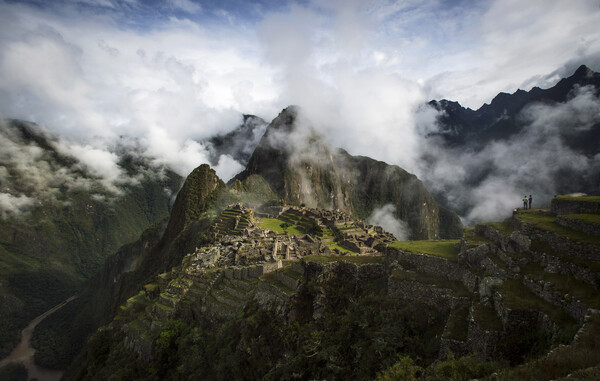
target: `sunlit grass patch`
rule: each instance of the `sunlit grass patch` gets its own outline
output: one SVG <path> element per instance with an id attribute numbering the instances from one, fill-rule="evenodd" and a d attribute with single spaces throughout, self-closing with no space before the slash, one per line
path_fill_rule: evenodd
<path id="1" fill-rule="evenodd" d="M 258 226 L 264 229 L 268 229 L 276 232 L 281 234 L 286 233 L 290 235 L 299 235 L 304 233 L 295 225 L 290 225 L 283 221 L 275 218 L 262 218 L 258 220 Z"/>

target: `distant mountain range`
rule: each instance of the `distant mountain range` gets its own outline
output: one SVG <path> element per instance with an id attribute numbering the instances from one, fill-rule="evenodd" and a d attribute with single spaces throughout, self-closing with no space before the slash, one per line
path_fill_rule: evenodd
<path id="1" fill-rule="evenodd" d="M 485 104 L 476 110 L 462 107 L 459 103 L 444 99 L 440 101 L 433 100 L 428 104 L 443 113 L 438 119 L 439 132 L 431 134 L 442 137 L 445 144 L 452 147 L 467 147 L 478 149 L 494 141 L 507 139 L 522 132 L 529 121 L 521 113 L 529 106 L 536 104 L 541 104 L 552 106 L 560 103 L 564 103 L 573 98 L 578 90 L 584 87 L 591 87 L 593 92 L 597 97 L 600 93 L 600 75 L 582 64 L 571 77 L 562 79 L 553 87 L 546 89 L 535 87 L 528 91 L 518 90 L 512 94 L 500 93 L 489 104 Z M 594 155 L 598 153 L 600 142 L 600 124 L 596 123 L 583 130 L 574 130 L 564 131 L 562 137 L 567 145 L 573 149 L 588 155 Z"/>

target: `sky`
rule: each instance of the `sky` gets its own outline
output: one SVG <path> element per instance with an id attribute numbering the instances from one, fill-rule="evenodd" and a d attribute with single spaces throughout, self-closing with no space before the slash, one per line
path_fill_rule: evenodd
<path id="1" fill-rule="evenodd" d="M 600 0 L 407 0 L 401 1 L 319 0 L 289 1 L 106 0 L 0 1 L 0 117 L 32 120 L 76 147 L 70 150 L 84 157 L 111 157 L 103 153 L 117 139 L 124 136 L 138 140 L 147 154 L 183 175 L 208 159 L 207 147 L 199 142 L 218 133 L 228 132 L 241 123 L 243 113 L 254 114 L 270 122 L 286 105 L 301 105 L 310 119 L 334 146 L 391 163 L 423 176 L 417 162 L 422 123 L 434 123 L 435 116 L 422 111 L 422 105 L 432 99 L 451 99 L 475 110 L 501 92 L 513 92 L 520 88 L 549 87 L 583 63 L 600 72 Z M 218 175 L 228 180 L 242 167 L 229 157 L 223 157 L 216 167 Z"/>

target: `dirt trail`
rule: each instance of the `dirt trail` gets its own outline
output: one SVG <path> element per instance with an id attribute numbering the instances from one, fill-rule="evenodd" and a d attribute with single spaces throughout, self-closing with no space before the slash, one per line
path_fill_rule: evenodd
<path id="1" fill-rule="evenodd" d="M 28 371 L 29 378 L 36 378 L 40 381 L 58 381 L 62 377 L 63 371 L 47 369 L 39 366 L 34 363 L 33 356 L 36 350 L 31 345 L 31 340 L 32 334 L 36 326 L 45 318 L 76 298 L 76 296 L 73 296 L 54 307 L 32 320 L 28 326 L 22 330 L 22 336 L 21 340 L 17 346 L 8 357 L 0 361 L 0 368 L 10 362 L 20 362 L 24 364 Z"/>

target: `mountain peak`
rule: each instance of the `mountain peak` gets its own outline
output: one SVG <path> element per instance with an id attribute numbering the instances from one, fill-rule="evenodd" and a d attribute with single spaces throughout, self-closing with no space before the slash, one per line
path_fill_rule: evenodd
<path id="1" fill-rule="evenodd" d="M 267 135 L 273 130 L 289 132 L 293 131 L 296 126 L 296 122 L 300 111 L 300 106 L 290 105 L 282 110 L 279 114 L 268 126 L 266 131 Z"/>
<path id="2" fill-rule="evenodd" d="M 591 77 L 594 73 L 594 71 L 589 68 L 585 65 L 581 65 L 575 72 L 571 77 L 574 78 L 580 78 Z"/>

